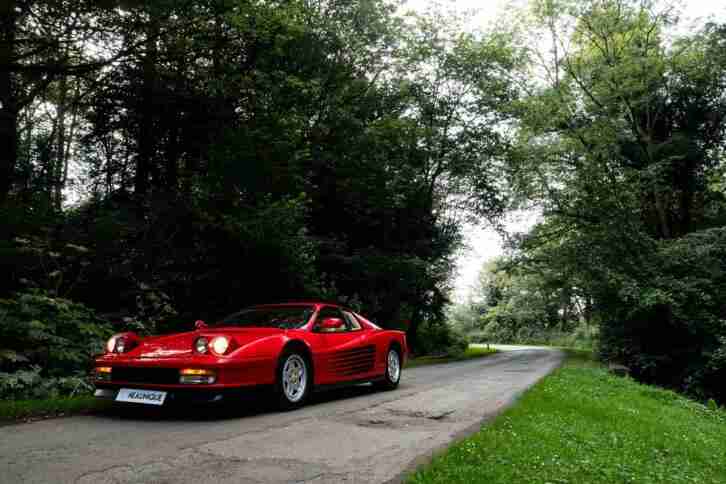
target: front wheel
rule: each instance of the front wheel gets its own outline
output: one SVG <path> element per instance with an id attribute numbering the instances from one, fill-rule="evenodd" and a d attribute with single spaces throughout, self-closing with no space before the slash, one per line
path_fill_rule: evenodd
<path id="1" fill-rule="evenodd" d="M 278 367 L 275 391 L 279 407 L 284 410 L 289 410 L 297 408 L 303 405 L 310 391 L 312 380 L 312 376 L 307 358 L 302 354 L 294 350 L 288 350 L 281 355 Z"/>
<path id="2" fill-rule="evenodd" d="M 386 361 L 386 370 L 383 379 L 375 384 L 377 387 L 384 390 L 390 390 L 394 389 L 399 385 L 401 374 L 401 356 L 398 349 L 393 347 L 388 350 Z"/>

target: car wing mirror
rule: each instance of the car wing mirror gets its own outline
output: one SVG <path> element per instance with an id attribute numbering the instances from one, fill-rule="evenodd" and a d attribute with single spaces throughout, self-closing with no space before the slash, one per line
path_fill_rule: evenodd
<path id="1" fill-rule="evenodd" d="M 197 330 L 201 330 L 207 328 L 207 324 L 202 320 L 197 320 L 195 323 L 195 327 Z"/>
<path id="2" fill-rule="evenodd" d="M 332 317 L 323 319 L 318 328 L 322 331 L 331 331 L 338 330 L 344 327 L 344 321 L 340 318 L 336 318 Z"/>

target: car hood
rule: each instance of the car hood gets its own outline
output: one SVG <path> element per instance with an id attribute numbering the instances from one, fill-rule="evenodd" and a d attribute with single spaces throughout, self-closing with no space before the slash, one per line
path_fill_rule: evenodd
<path id="1" fill-rule="evenodd" d="M 195 340 L 202 336 L 211 339 L 216 336 L 223 335 L 231 339 L 235 348 L 240 348 L 260 340 L 281 334 L 285 331 L 277 328 L 207 328 L 197 331 L 145 338 L 139 342 L 138 346 L 126 354 L 130 357 L 137 358 L 176 358 L 194 355 L 193 345 Z"/>

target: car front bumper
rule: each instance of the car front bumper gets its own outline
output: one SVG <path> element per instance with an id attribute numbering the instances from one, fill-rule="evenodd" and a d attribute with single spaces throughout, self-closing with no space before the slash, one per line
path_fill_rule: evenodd
<path id="1" fill-rule="evenodd" d="M 163 406 L 169 406 L 193 404 L 219 403 L 254 395 L 269 390 L 269 386 L 264 385 L 252 386 L 230 388 L 157 388 L 156 390 L 166 392 L 166 397 Z M 129 384 L 122 387 L 118 386 L 113 387 L 97 385 L 94 395 L 98 399 L 111 401 L 115 401 L 121 388 L 142 389 L 141 386 Z M 118 402 L 119 405 L 138 406 L 146 406 L 139 403 Z M 149 386 L 144 386 L 147 390 Z"/>

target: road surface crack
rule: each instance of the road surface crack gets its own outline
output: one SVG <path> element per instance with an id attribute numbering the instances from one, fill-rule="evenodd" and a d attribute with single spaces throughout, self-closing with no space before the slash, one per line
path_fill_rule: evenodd
<path id="1" fill-rule="evenodd" d="M 395 416 L 400 417 L 407 417 L 417 419 L 425 419 L 438 421 L 443 420 L 454 413 L 454 410 L 448 410 L 434 413 L 421 411 L 407 410 L 391 409 L 387 409 L 387 411 Z"/>

